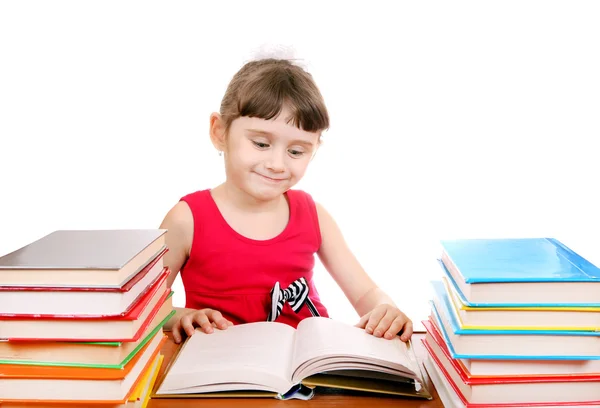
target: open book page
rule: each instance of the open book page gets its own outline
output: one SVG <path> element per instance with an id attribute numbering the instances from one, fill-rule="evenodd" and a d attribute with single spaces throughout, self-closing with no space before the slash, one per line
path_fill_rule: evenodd
<path id="1" fill-rule="evenodd" d="M 269 322 L 260 322 L 229 327 L 225 330 L 215 330 L 209 335 L 197 329 L 194 335 L 186 341 L 157 391 L 157 394 L 179 394 L 188 393 L 241 390 L 260 390 L 284 393 L 292 386 L 290 378 L 295 329 L 285 324 Z"/>
<path id="2" fill-rule="evenodd" d="M 293 365 L 293 382 L 298 381 L 310 375 L 325 371 L 344 369 L 363 369 L 404 376 L 419 380 L 419 365 L 409 351 L 407 345 L 397 337 L 392 340 L 377 338 L 367 333 L 362 329 L 331 319 L 319 317 L 305 319 L 298 325 L 294 350 Z"/>

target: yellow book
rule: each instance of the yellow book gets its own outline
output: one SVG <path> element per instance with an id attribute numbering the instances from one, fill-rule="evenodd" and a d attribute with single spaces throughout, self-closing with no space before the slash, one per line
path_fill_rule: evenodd
<path id="1" fill-rule="evenodd" d="M 141 403 L 141 408 L 146 408 L 150 400 L 151 392 L 157 379 L 160 368 L 164 359 L 164 355 L 160 355 L 151 377 L 141 396 L 142 398 L 140 399 Z"/>
<path id="2" fill-rule="evenodd" d="M 462 329 L 485 330 L 518 330 L 575 331 L 600 331 L 600 308 L 590 307 L 476 307 L 465 305 L 447 279 L 442 276 L 442 281 L 451 303 L 453 313 L 457 319 Z"/>
<path id="3" fill-rule="evenodd" d="M 131 394 L 128 400 L 129 402 L 133 402 L 139 399 L 151 376 L 155 369 L 155 367 L 160 358 L 165 358 L 160 354 L 155 357 L 154 362 L 150 365 L 144 373 L 141 379 L 137 384 L 134 390 Z"/>

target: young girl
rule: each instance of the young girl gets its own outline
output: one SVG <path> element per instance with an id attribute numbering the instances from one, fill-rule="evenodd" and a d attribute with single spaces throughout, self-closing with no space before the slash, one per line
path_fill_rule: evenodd
<path id="1" fill-rule="evenodd" d="M 180 271 L 186 295 L 186 308 L 179 308 L 169 323 L 176 343 L 180 343 L 184 334 L 191 336 L 198 325 L 206 333 L 236 324 L 259 321 L 278 321 L 294 326 L 307 316 L 329 316 L 313 283 L 314 253 L 339 285 L 361 318 L 357 325 L 375 336 L 390 339 L 399 334 L 404 342 L 412 336 L 412 322 L 368 276 L 347 246 L 332 216 L 307 193 L 292 188 L 303 176 L 320 143 L 321 132 L 329 127 L 328 113 L 321 95 L 310 74 L 287 60 L 270 58 L 246 63 L 232 79 L 222 100 L 220 112 L 210 115 L 210 135 L 212 143 L 225 160 L 226 180 L 220 186 L 187 194 L 169 211 L 160 227 L 168 229 L 165 262 L 172 272 L 168 281 L 169 287 Z"/>

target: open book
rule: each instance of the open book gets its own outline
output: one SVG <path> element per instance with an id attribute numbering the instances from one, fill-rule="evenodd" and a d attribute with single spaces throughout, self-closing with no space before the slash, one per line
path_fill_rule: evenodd
<path id="1" fill-rule="evenodd" d="M 321 317 L 312 317 L 302 321 L 296 329 L 285 324 L 274 322 L 261 322 L 238 325 L 206 334 L 198 329 L 195 334 L 187 339 L 159 382 L 153 397 L 183 397 L 228 396 L 226 392 L 253 392 L 260 391 L 282 396 L 300 383 L 312 388 L 320 386 L 411 396 L 432 399 L 424 386 L 419 365 L 410 345 L 397 338 L 388 340 L 367 334 L 364 330 L 338 321 Z"/>

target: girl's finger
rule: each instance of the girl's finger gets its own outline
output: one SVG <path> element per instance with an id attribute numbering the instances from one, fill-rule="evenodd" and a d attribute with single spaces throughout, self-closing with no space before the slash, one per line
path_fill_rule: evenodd
<path id="1" fill-rule="evenodd" d="M 181 341 L 182 340 L 180 332 L 181 328 L 180 321 L 179 319 L 172 327 L 172 331 L 173 339 L 176 344 L 179 344 Z"/>
<path id="2" fill-rule="evenodd" d="M 366 325 L 365 329 L 368 334 L 374 334 L 375 329 L 378 325 L 381 320 L 386 313 L 386 309 L 384 308 L 377 308 L 372 311 L 369 319 Z"/>
<path id="3" fill-rule="evenodd" d="M 227 321 L 222 315 L 219 311 L 213 310 L 211 309 L 207 314 L 207 315 L 212 322 L 214 322 L 219 329 L 225 329 L 229 326 L 227 326 Z"/>
<path id="4" fill-rule="evenodd" d="M 390 327 L 394 321 L 397 316 L 393 311 L 387 310 L 377 325 L 374 329 L 373 334 L 376 337 L 383 337 Z"/>
<path id="5" fill-rule="evenodd" d="M 404 326 L 400 339 L 405 342 L 409 340 L 413 333 L 413 324 L 411 320 L 408 320 Z"/>
<path id="6" fill-rule="evenodd" d="M 383 336 L 387 339 L 391 339 L 400 333 L 400 332 L 407 322 L 407 318 L 403 315 L 401 314 L 395 318 Z"/>
<path id="7" fill-rule="evenodd" d="M 198 312 L 193 314 L 193 320 L 205 333 L 209 334 L 213 332 L 214 330 L 210 321 L 208 317 L 204 311 L 200 311 Z"/>
<path id="8" fill-rule="evenodd" d="M 371 312 L 369 312 L 361 317 L 359 321 L 355 326 L 356 327 L 361 328 L 365 328 L 365 326 L 369 319 L 371 314 Z"/>
<path id="9" fill-rule="evenodd" d="M 182 329 L 186 334 L 188 336 L 192 336 L 194 333 L 194 329 L 192 317 L 192 314 L 188 314 L 183 316 L 180 320 L 180 324 Z"/>

